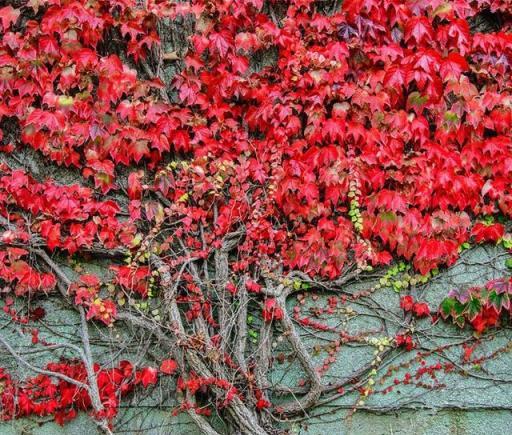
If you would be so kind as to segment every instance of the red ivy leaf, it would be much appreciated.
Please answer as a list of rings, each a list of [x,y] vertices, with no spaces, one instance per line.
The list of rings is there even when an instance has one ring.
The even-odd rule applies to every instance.
[[[430,310],[429,306],[425,303],[415,303],[413,307],[414,314],[418,317],[425,317],[429,315],[430,314]]]
[[[163,360],[160,366],[160,372],[165,373],[163,374],[171,375],[177,370],[178,366],[178,365],[175,360],[171,359]]]
[[[401,297],[400,302],[400,306],[404,311],[408,312],[412,310],[414,305],[414,300],[412,296],[408,295]]]
[[[157,383],[158,373],[157,369],[152,367],[145,367],[136,373],[136,377],[135,382],[137,384],[142,383],[143,386],[146,387],[149,385],[153,385]]]
[[[0,8],[0,22],[2,23],[3,31],[6,32],[12,24],[16,22],[20,14],[20,10],[19,9],[15,9],[11,6],[5,6],[7,7]]]
[[[477,243],[490,242],[496,242],[503,237],[505,229],[502,224],[496,223],[489,225],[484,224],[486,223],[479,222],[473,226],[471,233]]]
[[[64,115],[60,112],[55,113],[46,111],[39,109],[34,109],[28,116],[26,120],[27,124],[33,124],[35,127],[40,128],[46,127],[51,132],[55,132],[63,129],[65,124],[65,119]]]

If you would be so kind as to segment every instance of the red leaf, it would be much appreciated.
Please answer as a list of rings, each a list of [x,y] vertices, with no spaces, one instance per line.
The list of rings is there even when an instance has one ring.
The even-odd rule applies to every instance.
[[[143,177],[143,173],[140,171],[136,172],[131,172],[128,178],[128,189],[127,189],[130,200],[141,199],[142,190],[142,186],[140,182],[141,178]]]
[[[261,290],[261,286],[257,283],[250,279],[248,279],[245,284],[248,291],[254,293],[259,293]]]
[[[383,80],[383,84],[388,88],[395,91],[395,92],[399,92],[403,86],[408,82],[407,77],[409,73],[409,68],[401,65],[392,65],[387,68]]]
[[[434,32],[430,22],[427,17],[421,16],[413,17],[405,23],[405,40],[410,42],[411,38],[415,40],[416,44],[420,44],[425,41],[425,42],[429,42],[433,40],[434,36]]]
[[[171,375],[177,370],[178,366],[178,365],[175,360],[171,359],[163,360],[160,366],[160,372],[165,373],[163,374]]]
[[[262,398],[261,398],[257,401],[256,406],[256,408],[260,410],[262,409],[269,408],[271,405],[271,403],[266,400]]]
[[[92,67],[96,66],[97,62],[97,53],[89,49],[84,48],[77,51],[73,54],[73,58],[77,65],[80,69],[88,67]]]
[[[496,223],[490,225],[480,222],[473,226],[471,233],[477,243],[490,242],[496,242],[503,237],[505,229],[502,224]]]
[[[467,62],[464,57],[457,53],[450,53],[446,59],[442,63],[440,69],[440,75],[444,81],[453,80],[458,80],[463,72],[467,71],[469,67]]]
[[[60,224],[55,224],[51,221],[47,220],[42,222],[40,227],[41,229],[41,234],[46,240],[47,245],[50,250],[53,250],[61,245],[60,237],[61,235]]]
[[[284,315],[282,308],[278,304],[276,298],[269,298],[264,302],[264,307],[262,312],[263,318],[265,322],[269,323],[273,320],[281,320]]]
[[[28,124],[33,124],[35,127],[40,128],[46,127],[51,132],[59,131],[63,129],[65,124],[65,119],[64,115],[60,112],[55,113],[46,111],[39,109],[34,109],[28,116],[26,122]]]
[[[149,385],[153,385],[157,383],[158,375],[158,370],[152,367],[146,367],[136,373],[136,377],[135,382],[137,384],[142,383],[143,386],[146,387]]]
[[[15,9],[11,6],[5,6],[7,7],[0,8],[0,19],[3,27],[3,31],[6,32],[12,24],[16,22],[20,14],[20,10],[19,9]]]
[[[397,347],[405,347],[407,351],[408,351],[412,350],[415,346],[415,342],[414,344],[412,337],[409,335],[397,335],[395,338]]]
[[[407,312],[412,310],[414,305],[414,300],[412,296],[408,295],[401,297],[400,302],[400,306],[403,310]]]
[[[237,294],[238,290],[235,284],[231,283],[231,282],[226,285],[226,289],[233,295]]]
[[[425,303],[414,303],[413,309],[414,313],[417,317],[425,317],[429,315],[430,314],[430,310],[429,306]]]

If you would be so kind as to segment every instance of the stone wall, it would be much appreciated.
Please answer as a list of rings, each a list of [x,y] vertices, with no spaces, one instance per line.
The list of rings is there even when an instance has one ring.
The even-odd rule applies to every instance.
[[[327,431],[338,434],[464,434],[507,433],[512,419],[512,374],[512,357],[508,348],[512,335],[508,324],[487,333],[479,340],[473,356],[488,355],[501,348],[497,355],[480,365],[462,365],[463,343],[476,343],[469,328],[464,329],[439,321],[433,325],[426,319],[417,323],[418,351],[426,352],[447,344],[451,345],[443,353],[436,351],[424,358],[426,366],[449,362],[456,366],[452,373],[436,372],[437,383],[446,386],[430,390],[409,385],[398,385],[388,394],[371,394],[354,414],[354,405],[360,398],[359,393],[350,391],[335,401],[327,403],[312,412],[307,418],[280,425],[291,433],[304,434],[321,434]],[[371,339],[395,335],[403,320],[398,301],[400,294],[389,288],[382,288],[364,301],[347,304],[335,314],[325,318],[331,325],[355,335],[368,336],[368,342],[342,347],[337,360],[324,375],[324,382],[337,382],[364,370],[375,357],[376,347],[370,343]],[[170,380],[162,378],[156,388],[148,393],[137,392],[125,402],[116,422],[116,434],[196,434],[197,430],[184,415],[173,417],[171,412],[174,405],[174,386]],[[465,252],[455,266],[442,272],[425,285],[413,289],[418,298],[427,300],[431,307],[437,307],[450,289],[473,286],[507,274],[505,261],[509,254],[497,247],[478,247]],[[110,330],[92,328],[94,349],[97,359],[105,364],[130,356],[131,361],[151,364],[152,357],[160,352],[146,336],[128,340],[130,333],[120,321]],[[47,313],[40,335],[51,342],[72,341],[77,334],[78,320],[74,311],[59,299],[49,299],[41,302]],[[0,434],[94,434],[96,429],[87,416],[83,415],[63,428],[48,420],[26,419],[0,424]],[[415,374],[422,363],[414,359],[416,353],[391,350],[392,354],[376,371],[374,388],[377,392],[394,383],[394,379],[403,379],[406,373]],[[300,366],[276,334],[276,352],[284,355],[284,359],[276,361],[270,376],[272,382],[294,389],[303,375]],[[319,365],[326,358],[326,351],[336,337],[330,332],[319,334],[303,328],[302,333],[309,350]],[[12,324],[4,327],[2,332],[21,355],[30,351],[29,337]],[[377,272],[345,288],[348,293],[371,287],[378,279]],[[1,352],[0,365],[11,369],[20,377],[32,375],[24,367],[14,366],[11,357]],[[48,353],[30,354],[29,361],[40,368],[51,357]],[[319,294],[317,300],[309,299],[305,307],[324,306],[328,294]],[[103,334],[108,334],[116,345],[105,346]],[[155,407],[155,400],[163,397],[165,406]],[[427,384],[436,384],[428,375],[421,379]],[[390,367],[399,367],[389,376],[384,376]],[[88,265],[97,272],[101,272],[101,265]],[[223,426],[217,426],[220,433],[227,433]],[[70,357],[69,351],[62,351],[61,356]]]

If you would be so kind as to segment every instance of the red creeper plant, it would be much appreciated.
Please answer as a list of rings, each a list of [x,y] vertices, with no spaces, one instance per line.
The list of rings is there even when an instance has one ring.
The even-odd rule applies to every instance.
[[[449,319],[462,328],[467,323],[471,325],[479,335],[488,328],[499,326],[501,316],[507,313],[510,314],[510,296],[512,293],[512,278],[501,278],[490,281],[483,287],[475,287],[464,290],[452,290],[441,304],[439,311],[444,320]]]
[[[77,411],[90,411],[102,430],[111,432],[120,398],[138,388],[151,388],[164,374],[176,377],[176,411],[185,411],[204,433],[217,433],[208,417],[214,408],[233,431],[254,434],[272,433],[276,420],[286,420],[336,396],[352,381],[365,398],[374,386],[359,379],[374,372],[393,350],[390,339],[371,341],[364,335],[352,335],[331,325],[294,309],[290,315],[288,301],[295,293],[325,290],[356,300],[366,298],[383,286],[347,296],[344,286],[377,267],[409,263],[408,279],[392,281],[396,291],[413,285],[458,260],[461,249],[469,243],[498,242],[504,238],[512,211],[512,97],[510,93],[512,38],[509,0],[344,1],[284,0],[197,0],[174,2],[155,0],[20,0],[9,4],[0,0],[0,265],[5,320],[35,328],[41,317],[26,309],[31,298],[55,297],[71,304],[81,321],[78,342],[66,344],[74,358],[39,368],[25,362],[38,378],[19,381],[2,369],[4,419],[27,415],[52,415],[61,423],[74,417]],[[138,370],[128,362],[106,362],[90,348],[90,322],[115,330],[118,324],[128,325],[134,339],[144,330],[163,352]],[[443,316],[471,322],[479,332],[496,324],[502,309],[508,310],[506,292],[493,288],[472,292],[468,304],[450,295]],[[342,344],[354,341],[377,346],[373,363],[354,378],[333,386],[322,379]],[[273,405],[280,390],[267,377],[274,363],[274,333],[290,347],[306,377],[298,392]],[[300,327],[340,336],[320,369],[300,336]],[[404,295],[401,304],[408,322],[431,315],[429,306]],[[484,12],[498,18],[499,26],[489,33],[470,27]],[[417,343],[406,329],[392,343],[411,352]],[[32,332],[34,345],[51,352],[57,347]],[[1,343],[15,361],[25,361],[3,335]],[[105,266],[102,275],[89,271],[93,259]],[[333,316],[341,309],[335,299],[327,310]]]

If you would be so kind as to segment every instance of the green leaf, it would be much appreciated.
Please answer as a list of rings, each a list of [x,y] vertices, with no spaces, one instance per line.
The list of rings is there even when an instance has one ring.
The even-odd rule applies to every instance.
[[[452,313],[454,310],[454,308],[456,300],[452,298],[446,298],[441,302],[440,309],[440,313],[442,318],[446,320]]]
[[[463,315],[461,314],[465,311],[466,307],[467,304],[463,304],[461,303],[457,300],[455,300],[454,308],[453,309],[455,314],[458,315]]]
[[[471,298],[467,305],[466,306],[466,310],[469,320],[474,320],[476,316],[480,313],[482,307],[481,302],[479,299],[475,298]]]
[[[494,217],[490,215],[489,216],[485,216],[482,222],[486,225],[488,226],[494,223]]]
[[[424,105],[428,102],[429,98],[427,95],[423,96],[423,95],[416,91],[409,94],[407,103],[411,106],[416,106],[420,107]]]
[[[488,297],[488,299],[489,303],[493,306],[498,314],[500,314],[502,310],[504,303],[506,303],[505,298],[505,297],[509,298],[507,294],[498,294],[494,291],[491,291]]]
[[[62,95],[58,97],[57,102],[59,106],[64,107],[69,107],[73,105],[74,101],[73,97],[69,96]]]
[[[459,118],[457,114],[453,112],[449,111],[446,111],[444,115],[444,119],[449,122],[454,122],[458,121]]]
[[[385,212],[381,212],[379,215],[380,219],[383,221],[388,222],[392,222],[397,220],[397,217],[395,213],[391,211],[387,211]]]
[[[458,325],[461,328],[463,328],[465,323],[465,319],[464,316],[459,316],[455,318],[454,319],[454,323]]]

